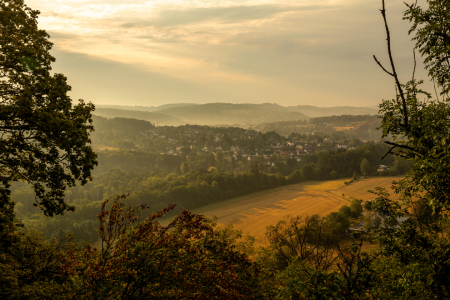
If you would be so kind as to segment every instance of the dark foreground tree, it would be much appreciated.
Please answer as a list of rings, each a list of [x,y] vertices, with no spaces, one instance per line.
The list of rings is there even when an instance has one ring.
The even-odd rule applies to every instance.
[[[9,199],[10,184],[15,181],[26,181],[32,185],[36,194],[36,202],[46,215],[61,214],[65,211],[74,209],[64,202],[64,192],[67,186],[74,186],[77,180],[84,184],[90,179],[91,171],[96,164],[96,156],[90,145],[89,133],[93,130],[91,116],[94,106],[90,103],[86,104],[81,99],[78,105],[73,106],[70,98],[67,94],[71,88],[67,83],[66,78],[63,74],[51,74],[51,63],[56,60],[49,53],[52,46],[47,33],[38,29],[37,22],[39,12],[28,8],[22,0],[0,0],[0,207],[0,217],[4,220],[12,217],[12,204]]]
[[[125,208],[120,196],[116,199],[109,210],[104,209],[107,202],[104,202],[99,218],[100,222],[99,231],[102,241],[101,249],[88,247],[83,251],[73,251],[62,261],[61,272],[73,277],[73,285],[67,288],[69,299],[215,299],[254,299],[257,293],[257,280],[258,268],[247,256],[239,251],[224,237],[220,236],[214,231],[211,222],[199,215],[192,214],[185,210],[166,226],[160,225],[157,219],[161,217],[176,205],[172,205],[151,216],[137,225],[139,211],[147,207]]]
[[[390,47],[390,38],[385,6],[383,1],[381,11],[385,24],[390,62],[390,68],[385,68],[377,61],[384,71],[394,78],[398,92],[395,99],[385,101],[380,105],[382,118],[381,126],[383,137],[392,136],[393,141],[386,141],[391,147],[388,152],[413,162],[412,168],[405,178],[393,185],[400,201],[393,201],[383,189],[377,189],[378,198],[374,205],[375,210],[391,216],[380,231],[380,247],[382,256],[390,258],[389,273],[394,275],[390,280],[398,280],[400,284],[390,286],[385,281],[385,289],[395,293],[399,297],[407,299],[450,299],[450,240],[447,235],[450,186],[450,103],[448,95],[450,84],[450,2],[446,0],[427,0],[408,4],[404,17],[412,23],[411,33],[415,33],[416,48],[422,55],[431,80],[436,84],[435,99],[428,93],[419,89],[420,81],[415,80],[413,73],[410,81],[402,84],[396,71],[393,57]],[[404,216],[410,217],[406,222],[401,222]]]
[[[10,198],[10,186],[12,182],[21,181],[28,182],[33,186],[36,196],[36,202],[47,216],[61,214],[66,210],[74,210],[64,200],[64,192],[67,186],[74,186],[77,180],[84,184],[90,179],[92,169],[97,163],[95,154],[90,146],[89,133],[93,130],[91,116],[94,106],[81,101],[74,107],[68,94],[70,87],[62,74],[51,74],[51,63],[56,60],[49,53],[53,43],[48,42],[49,35],[37,27],[38,12],[27,7],[22,0],[0,0],[0,293],[1,298],[38,299],[54,297],[52,286],[56,283],[61,284],[68,278],[59,273],[59,257],[64,253],[61,244],[45,241],[33,235],[18,230],[18,224],[14,219],[14,204]],[[40,290],[46,290],[47,294],[40,294]]]
[[[123,195],[117,197],[108,210],[106,206],[108,201],[104,201],[99,215],[100,225],[98,229],[102,245],[98,248],[61,241],[44,241],[33,235],[20,235],[14,252],[0,254],[0,299],[180,299],[257,299],[259,287],[258,278],[259,271],[257,265],[251,261],[243,248],[237,248],[231,240],[235,236],[231,229],[219,231],[214,228],[215,224],[202,216],[193,214],[186,210],[165,226],[161,225],[158,220],[175,206],[171,205],[139,223],[139,214],[147,206],[125,207],[122,201],[127,196]]]

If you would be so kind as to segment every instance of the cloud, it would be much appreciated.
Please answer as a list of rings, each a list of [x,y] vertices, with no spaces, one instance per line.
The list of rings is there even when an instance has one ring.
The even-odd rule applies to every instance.
[[[274,17],[278,13],[294,11],[310,11],[323,9],[323,7],[319,5],[301,6],[285,6],[270,4],[265,5],[245,6],[217,7],[207,8],[180,9],[176,10],[172,9],[166,10],[161,10],[157,17],[147,19],[140,22],[128,22],[121,25],[123,27],[127,28],[145,26],[177,26],[203,22],[230,23],[236,23],[254,20],[260,20]]]
[[[384,75],[373,62],[371,55],[376,54],[386,62],[384,27],[378,10],[380,5],[379,1],[335,0],[331,1],[293,0],[226,0],[222,1],[200,0],[164,0],[142,1],[113,0],[75,1],[53,1],[35,0],[28,5],[43,11],[39,26],[48,30],[58,53],[77,53],[82,56],[65,56],[77,61],[87,69],[93,68],[93,61],[100,60],[96,72],[100,74],[100,66],[128,65],[131,69],[124,73],[129,78],[140,76],[162,83],[158,86],[152,85],[152,89],[168,101],[177,102],[183,93],[191,91],[198,101],[229,98],[249,102],[262,100],[270,102],[281,95],[284,102],[292,104],[304,97],[324,102],[337,101],[350,105],[352,101],[367,101],[371,105],[389,93],[381,87],[385,82]],[[408,24],[401,20],[402,6],[400,2],[388,4],[388,15],[391,25],[394,51],[399,65],[399,70],[407,70],[403,78],[409,77],[412,45],[407,34]],[[164,92],[164,88],[169,88],[173,83],[183,87],[181,94]],[[152,91],[144,85],[138,86],[133,85],[133,90],[142,95]],[[90,83],[83,81],[81,76],[77,84],[88,85],[90,90],[96,87]],[[123,92],[111,92],[109,99],[117,99]],[[120,85],[114,84],[110,90],[120,89]],[[372,86],[376,87],[376,92],[368,92]],[[69,69],[75,66],[66,64]],[[203,88],[205,92],[198,93]]]

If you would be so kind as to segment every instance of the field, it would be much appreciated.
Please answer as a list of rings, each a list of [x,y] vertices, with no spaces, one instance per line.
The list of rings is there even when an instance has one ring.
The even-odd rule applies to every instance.
[[[242,230],[245,234],[249,234],[255,236],[257,240],[257,244],[264,244],[266,227],[275,224],[280,220],[289,215],[309,215],[318,214],[323,216],[331,212],[336,211],[339,207],[348,203],[348,200],[327,190],[334,190],[344,185],[344,180],[334,180],[336,181],[319,182],[309,181],[304,183],[291,185],[252,194],[232,199],[193,210],[194,213],[203,214],[208,217],[217,216],[219,224],[224,224],[233,223],[235,229]]]
[[[347,127],[335,127],[333,128],[337,131],[343,131],[353,129],[355,128],[353,126],[349,126]]]
[[[383,177],[381,178],[369,178],[360,180],[349,185],[344,185],[344,180],[338,180],[322,182],[314,181],[310,181],[299,184],[290,185],[260,192],[220,202],[193,210],[194,213],[203,214],[211,219],[215,215],[219,224],[224,224],[233,223],[235,229],[242,230],[244,234],[249,234],[255,236],[257,245],[264,245],[266,227],[275,224],[284,218],[289,215],[302,215],[304,216],[316,214],[323,216],[337,210],[343,205],[347,205],[352,197],[367,200],[373,199],[374,195],[366,192],[367,190],[373,189],[377,186],[390,187],[393,180],[398,180],[402,178],[398,177]]]
[[[377,197],[376,195],[368,192],[369,189],[374,191],[377,186],[385,187],[394,200],[396,199],[392,187],[392,181],[399,181],[404,177],[375,177],[373,178],[369,178],[361,179],[355,182],[348,185],[343,186],[339,188],[334,191],[335,193],[340,195],[344,194],[346,198],[356,198],[361,199],[364,201],[371,200]]]

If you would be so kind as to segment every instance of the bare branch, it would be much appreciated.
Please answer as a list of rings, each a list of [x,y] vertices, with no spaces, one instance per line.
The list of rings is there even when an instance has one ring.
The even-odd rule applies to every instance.
[[[387,38],[387,44],[389,57],[392,69],[392,75],[394,78],[401,97],[403,106],[404,124],[403,124],[406,129],[408,126],[408,116],[406,103],[406,99],[395,69],[395,66],[394,61],[392,55],[390,38],[390,34],[386,16],[385,2],[386,1],[382,0],[382,8],[380,11],[382,15],[384,20]]]
[[[375,55],[373,55],[374,60],[375,60],[380,67],[388,74],[392,76],[393,76],[395,75],[385,69],[382,65],[377,59]]]
[[[440,100],[438,95],[435,82],[434,78],[432,78],[433,83],[434,87],[434,89],[438,102]]]
[[[413,49],[414,65],[412,77],[412,81],[414,85],[415,72],[416,68],[416,60],[415,49]]]

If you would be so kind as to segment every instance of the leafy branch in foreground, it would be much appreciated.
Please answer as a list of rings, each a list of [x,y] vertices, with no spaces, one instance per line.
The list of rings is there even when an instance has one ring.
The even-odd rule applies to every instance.
[[[88,246],[83,252],[72,251],[63,259],[61,268],[62,272],[70,274],[75,280],[70,299],[103,297],[118,299],[150,298],[169,299],[253,299],[256,294],[258,268],[248,257],[215,233],[209,221],[202,216],[193,214],[185,210],[165,227],[156,221],[173,208],[174,204],[150,216],[138,224],[138,213],[147,207],[127,207],[120,201],[127,196],[122,195],[117,197],[109,210],[105,209],[107,201],[103,203],[99,218],[100,222],[99,231],[103,246],[99,249]]]

